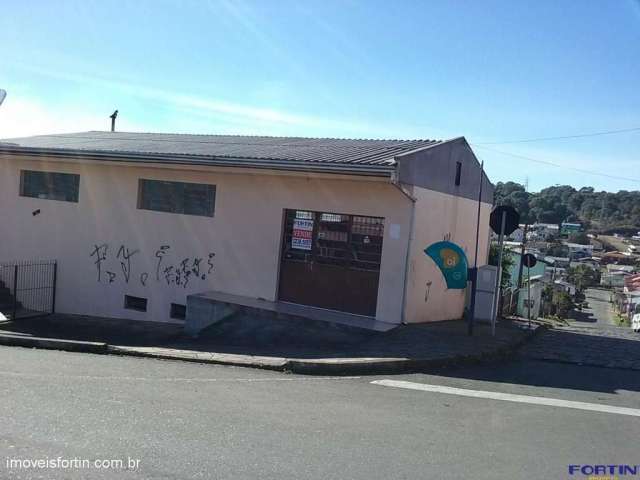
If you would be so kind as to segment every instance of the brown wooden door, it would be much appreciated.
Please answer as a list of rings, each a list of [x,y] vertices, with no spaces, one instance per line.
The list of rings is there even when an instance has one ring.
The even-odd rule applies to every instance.
[[[383,218],[369,217],[286,209],[283,235],[279,292],[279,300],[375,317],[383,236]]]

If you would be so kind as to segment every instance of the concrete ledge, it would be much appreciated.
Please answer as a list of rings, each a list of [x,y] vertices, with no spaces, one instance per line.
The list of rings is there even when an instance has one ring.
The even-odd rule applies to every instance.
[[[218,313],[211,309],[225,307],[230,311],[253,316],[269,316],[273,318],[284,318],[301,321],[312,320],[323,322],[329,325],[340,325],[355,328],[385,332],[396,328],[400,325],[383,322],[371,317],[278,301],[274,301],[230,294],[217,291],[210,291],[187,296],[187,322],[186,329],[190,334],[197,329],[200,330],[221,320],[224,314]]]
[[[99,342],[76,341],[72,340],[47,338],[29,336],[17,335],[0,334],[0,345],[11,346],[17,346],[31,348],[51,349],[75,352],[95,353],[102,354],[107,353],[107,344]]]
[[[197,295],[187,295],[186,320],[184,328],[185,333],[195,338],[204,329],[227,318],[238,311],[233,305],[229,304],[211,301]]]

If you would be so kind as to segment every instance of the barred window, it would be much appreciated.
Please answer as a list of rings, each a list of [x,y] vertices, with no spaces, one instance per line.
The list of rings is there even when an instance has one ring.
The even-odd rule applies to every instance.
[[[147,299],[142,297],[134,297],[136,296],[125,295],[124,300],[124,308],[126,309],[135,310],[143,312],[147,312]]]
[[[214,185],[140,179],[139,186],[138,208],[148,210],[181,214],[214,217],[216,187]]]
[[[27,197],[72,202],[78,203],[79,193],[79,184],[80,176],[76,174],[53,172],[22,170],[20,181],[20,195]]]

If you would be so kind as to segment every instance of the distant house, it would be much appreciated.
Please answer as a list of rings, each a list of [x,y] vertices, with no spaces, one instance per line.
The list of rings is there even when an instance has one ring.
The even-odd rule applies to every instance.
[[[580,265],[587,265],[593,268],[598,268],[600,265],[600,258],[596,257],[587,257],[578,259],[574,262],[573,261],[571,266],[574,266],[573,264],[573,263],[577,264],[575,266]]]
[[[576,286],[569,282],[562,280],[555,280],[553,283],[554,289],[565,292],[572,296],[576,295]]]
[[[632,274],[634,275],[629,275],[624,278],[624,292],[640,292],[640,274]]]
[[[542,302],[543,280],[542,276],[538,275],[529,278],[530,286],[529,286],[526,277],[523,283],[524,287],[522,290],[522,294],[518,295],[518,299],[517,312],[520,317],[535,319],[539,317]]]
[[[568,248],[570,258],[573,259],[592,257],[593,255],[594,245],[586,245],[574,243],[567,242],[563,244]]]
[[[509,269],[510,277],[510,285],[513,289],[518,287],[518,276],[522,259],[520,252],[512,252],[512,256],[513,262]],[[547,265],[543,260],[539,260],[533,268],[529,269],[524,266],[522,270],[523,274],[523,284],[529,274],[532,277],[537,277],[544,276]]]
[[[636,271],[636,267],[628,265],[607,264],[605,270],[601,275],[601,285],[620,289],[626,289],[627,279]]]
[[[560,230],[560,234],[566,236],[567,236],[574,233],[578,233],[582,231],[582,224],[578,223],[574,223],[564,222],[561,225]]]
[[[571,259],[567,257],[563,257],[545,256],[544,261],[548,264],[554,267],[558,267],[565,268],[570,266]]]
[[[616,272],[632,273],[636,271],[636,267],[631,265],[630,265],[629,265],[607,264],[606,267],[607,272],[611,273]]]
[[[537,223],[530,226],[531,235],[532,239],[537,240],[549,240],[558,236],[559,234],[559,226],[556,224],[541,223]]]
[[[601,274],[600,285],[605,287],[618,288],[622,289],[625,283],[625,279],[629,274],[623,271],[614,271],[612,272],[605,272]]]
[[[513,241],[521,243],[524,239],[524,226],[522,225],[510,234],[508,238]]]
[[[636,261],[640,257],[626,253],[616,252],[607,252],[602,255],[601,260],[601,264],[604,265],[610,264],[631,265],[629,266],[635,265]]]

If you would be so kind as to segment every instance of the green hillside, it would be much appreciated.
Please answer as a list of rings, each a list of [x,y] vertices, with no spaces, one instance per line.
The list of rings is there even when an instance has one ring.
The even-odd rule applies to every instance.
[[[503,204],[512,205],[520,212],[522,222],[560,223],[564,221],[584,223],[589,229],[599,232],[606,233],[613,230],[630,233],[634,233],[640,230],[640,191],[596,192],[592,187],[584,187],[577,190],[569,185],[553,186],[534,193],[526,192],[524,186],[515,182],[500,182],[496,185],[495,198],[496,204]]]

